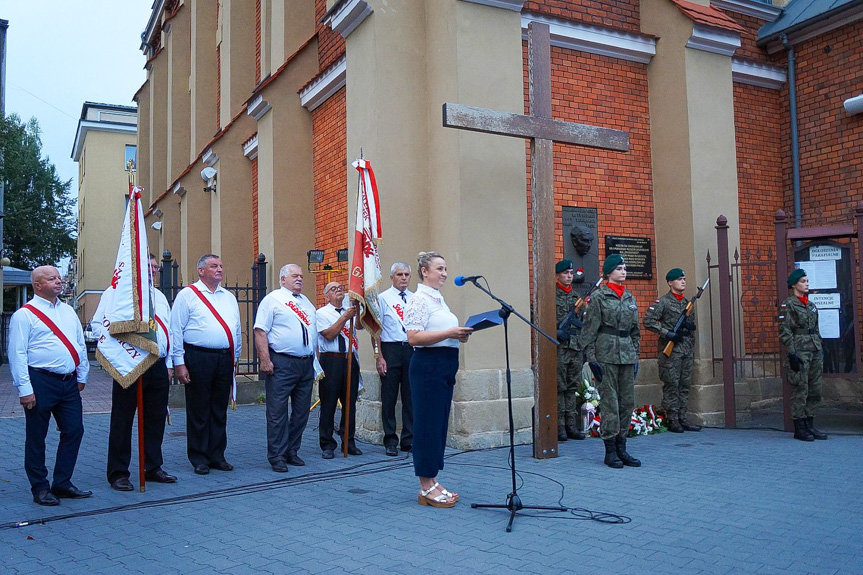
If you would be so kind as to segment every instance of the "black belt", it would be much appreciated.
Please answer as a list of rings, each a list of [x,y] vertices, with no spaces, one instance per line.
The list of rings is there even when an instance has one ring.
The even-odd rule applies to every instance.
[[[817,332],[817,330],[812,328],[799,328],[794,330],[794,335],[815,335]]]
[[[400,341],[396,342],[381,342],[382,346],[393,346],[408,347],[412,348],[413,346],[406,341]]]
[[[76,376],[76,372],[72,372],[68,374],[60,374],[41,368],[29,366],[29,368],[37,372],[46,376],[61,380],[66,381]]]
[[[305,360],[311,359],[315,356],[312,354],[302,356],[298,356],[285,353],[277,352],[271,348],[269,348],[270,353],[276,355],[292,359]]]
[[[325,357],[331,357],[335,358],[346,359],[347,357],[347,352],[339,353],[341,352],[322,352],[321,351],[320,356]]]
[[[629,330],[618,330],[605,326],[601,326],[599,329],[599,333],[601,333],[618,336],[619,337],[630,337],[631,334]]]
[[[229,354],[231,350],[228,348],[221,349],[217,348],[208,348],[195,345],[184,342],[184,348],[189,350],[206,353],[221,354]]]

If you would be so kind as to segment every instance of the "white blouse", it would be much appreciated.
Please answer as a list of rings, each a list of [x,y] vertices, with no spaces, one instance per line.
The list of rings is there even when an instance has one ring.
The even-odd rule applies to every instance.
[[[457,317],[451,312],[440,291],[419,283],[413,297],[406,304],[404,324],[406,330],[431,331],[443,331],[459,325]],[[459,339],[449,338],[427,346],[414,346],[417,347],[459,347]]]

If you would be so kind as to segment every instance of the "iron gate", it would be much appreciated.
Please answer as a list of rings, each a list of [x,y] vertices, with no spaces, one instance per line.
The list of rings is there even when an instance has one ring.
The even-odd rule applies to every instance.
[[[264,254],[259,254],[251,266],[251,286],[247,281],[246,285],[224,285],[223,287],[236,297],[240,311],[242,342],[242,352],[237,365],[238,375],[254,375],[258,373],[259,361],[254,341],[254,321],[259,304],[267,293],[266,276],[266,270],[267,262]],[[170,251],[166,250],[163,255],[161,265],[159,288],[172,306],[176,296],[185,286],[179,282],[179,263],[173,259]]]

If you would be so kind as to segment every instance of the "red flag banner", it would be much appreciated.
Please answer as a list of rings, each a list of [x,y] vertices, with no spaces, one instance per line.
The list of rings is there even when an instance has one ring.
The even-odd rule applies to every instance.
[[[359,320],[363,327],[376,337],[381,332],[382,315],[378,300],[379,285],[383,276],[378,251],[378,243],[381,237],[381,228],[378,192],[374,174],[369,161],[359,158],[352,164],[359,172],[357,207],[353,257],[351,262],[348,294],[351,299],[359,302],[360,308]]]

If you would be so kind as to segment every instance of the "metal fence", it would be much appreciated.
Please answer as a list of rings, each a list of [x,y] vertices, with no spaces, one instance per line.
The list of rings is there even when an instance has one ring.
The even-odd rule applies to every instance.
[[[222,286],[236,297],[240,310],[242,341],[242,354],[238,361],[238,375],[254,375],[258,373],[259,367],[259,360],[254,342],[254,320],[260,302],[267,293],[266,276],[267,261],[264,254],[259,254],[251,267],[251,283]],[[179,280],[179,263],[173,259],[171,252],[166,250],[163,255],[160,274],[159,288],[172,306],[177,294],[185,287]]]

